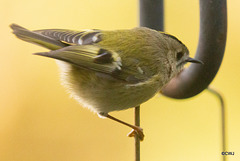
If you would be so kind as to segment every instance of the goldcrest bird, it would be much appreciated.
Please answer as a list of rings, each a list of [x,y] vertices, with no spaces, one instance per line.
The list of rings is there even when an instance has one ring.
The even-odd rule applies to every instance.
[[[16,24],[11,24],[13,32],[19,39],[42,46],[50,50],[49,52],[34,53],[37,55],[53,58],[58,60],[57,62],[61,70],[61,79],[63,83],[67,88],[71,94],[82,106],[86,107],[104,117],[109,118],[133,128],[135,134],[142,140],[144,136],[142,128],[126,123],[111,116],[107,113],[114,111],[122,110],[137,106],[150,99],[157,93],[175,76],[182,71],[184,66],[187,62],[198,63],[203,63],[200,61],[189,57],[189,52],[186,46],[174,36],[147,28],[143,27],[139,27],[128,30],[114,30],[116,31],[90,30],[79,31],[60,29],[50,29],[30,31]]]

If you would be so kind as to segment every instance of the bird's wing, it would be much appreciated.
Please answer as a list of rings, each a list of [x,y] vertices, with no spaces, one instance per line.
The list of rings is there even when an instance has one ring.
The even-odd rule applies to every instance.
[[[126,56],[124,56],[124,62],[122,62],[121,55],[119,52],[123,53],[125,51],[115,51],[111,46],[110,50],[107,46],[102,47],[101,44],[97,44],[104,38],[102,35],[103,33],[99,30],[93,30],[77,31],[61,29],[48,29],[31,31],[13,23],[10,27],[13,29],[13,33],[19,38],[25,41],[40,45],[53,51],[36,53],[38,55],[49,57],[61,60],[83,68],[89,69],[101,73],[107,74],[118,79],[123,80],[130,83],[136,83],[147,80],[151,75],[147,74],[150,73],[147,65],[143,66],[139,66],[139,63],[143,60],[135,58],[129,58]],[[146,69],[145,71],[144,66]]]
[[[113,51],[107,50],[94,45],[73,45],[75,46],[70,46],[48,52],[35,53],[35,55],[39,55],[48,57],[64,61],[80,67],[108,74],[112,74],[116,73],[121,70],[121,59],[117,53]]]
[[[9,26],[13,29],[13,33],[19,38],[25,41],[36,44],[42,46],[51,50],[54,50],[62,48],[71,45],[88,45],[96,43],[100,41],[101,41],[101,34],[100,30],[92,30],[78,31],[62,29],[51,29],[39,30],[31,31],[23,27],[16,24],[12,24]]]
[[[104,48],[102,48],[100,44],[96,45],[99,42],[103,40],[103,33],[99,30],[92,30],[78,31],[59,29],[49,29],[45,30],[41,30],[33,31],[43,35],[62,42],[71,46],[65,47],[58,50],[45,53],[38,53],[36,54],[50,57],[61,60],[89,69],[102,73],[111,75],[113,77],[131,83],[136,83],[147,80],[150,77],[145,74],[151,73],[144,71],[144,67],[141,68],[137,62],[142,60],[136,60],[132,58],[123,58],[128,62],[126,63],[122,62],[121,58],[121,54],[113,50],[109,50]],[[146,65],[145,68],[149,68]]]
[[[12,28],[13,32],[16,36],[17,37],[22,40],[31,43],[36,44],[43,47],[47,48],[51,50],[54,50],[62,48],[68,46],[68,44],[66,44],[60,41],[55,39],[48,36],[43,35],[43,34],[32,31],[29,30],[16,24],[11,24],[10,27]]]
[[[37,30],[33,32],[35,32],[51,38],[57,40],[58,40],[69,45],[88,45],[96,43],[100,41],[101,39],[101,31],[99,30],[91,30],[79,31],[60,29],[46,29],[44,30]]]

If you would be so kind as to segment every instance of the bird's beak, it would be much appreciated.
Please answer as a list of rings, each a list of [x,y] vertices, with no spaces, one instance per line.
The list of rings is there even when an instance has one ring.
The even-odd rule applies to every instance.
[[[202,64],[203,66],[204,63],[202,61],[189,57],[186,59],[186,62],[197,63],[198,64]]]

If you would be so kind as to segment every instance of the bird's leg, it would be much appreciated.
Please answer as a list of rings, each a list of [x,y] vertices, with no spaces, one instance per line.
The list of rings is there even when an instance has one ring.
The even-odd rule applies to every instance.
[[[133,130],[127,135],[130,137],[136,136],[134,135],[136,134],[138,136],[141,141],[143,141],[144,138],[143,129],[137,126],[129,124],[114,117],[108,114],[104,113],[99,113],[100,116],[106,117],[110,119],[118,122],[132,128]]]

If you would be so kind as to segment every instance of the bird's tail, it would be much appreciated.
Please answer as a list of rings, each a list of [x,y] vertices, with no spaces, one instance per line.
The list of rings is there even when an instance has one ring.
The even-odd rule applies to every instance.
[[[10,27],[13,31],[13,35],[14,34],[20,39],[31,43],[36,44],[49,49],[52,50],[56,50],[66,46],[67,45],[63,43],[50,37],[46,36],[36,32],[28,30],[16,24],[11,24]]]

